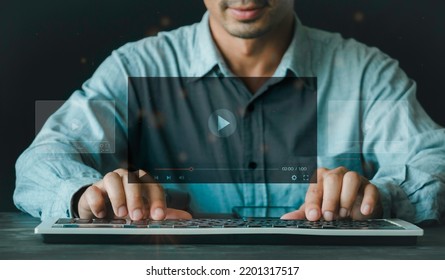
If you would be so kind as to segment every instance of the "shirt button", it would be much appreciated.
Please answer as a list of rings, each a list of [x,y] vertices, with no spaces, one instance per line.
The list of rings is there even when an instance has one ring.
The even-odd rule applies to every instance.
[[[248,165],[249,169],[256,169],[257,167],[257,163],[255,162],[250,162]]]

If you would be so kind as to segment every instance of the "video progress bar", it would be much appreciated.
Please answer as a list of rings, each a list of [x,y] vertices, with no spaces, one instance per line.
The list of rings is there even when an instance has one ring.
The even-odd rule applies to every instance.
[[[238,171],[253,170],[249,168],[198,168],[190,167],[188,168],[156,168],[153,170],[158,171],[191,171],[189,172],[198,171]],[[262,170],[279,171],[282,169],[278,168],[257,168],[254,170]]]

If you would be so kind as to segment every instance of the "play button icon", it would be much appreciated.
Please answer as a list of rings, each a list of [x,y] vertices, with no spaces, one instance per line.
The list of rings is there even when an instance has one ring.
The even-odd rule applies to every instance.
[[[218,116],[218,128],[217,126],[218,131],[220,131],[229,125],[231,125],[229,124],[231,123],[223,118],[224,117]]]
[[[80,131],[82,128],[82,124],[79,120],[75,119],[74,118],[71,122],[70,127],[71,131],[76,133]]]
[[[208,121],[209,130],[217,137],[227,137],[233,134],[236,130],[237,124],[236,119],[233,113],[228,110],[224,109],[219,109],[212,113],[209,118]]]
[[[80,126],[80,125],[76,123],[72,123],[71,125],[71,129],[72,131],[76,131],[79,130]]]

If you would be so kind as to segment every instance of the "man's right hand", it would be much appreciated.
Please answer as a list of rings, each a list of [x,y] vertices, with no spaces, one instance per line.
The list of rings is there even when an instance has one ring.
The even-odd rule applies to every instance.
[[[78,213],[80,218],[103,218],[107,217],[116,218],[129,218],[133,220],[150,219],[156,220],[173,219],[191,219],[192,217],[188,212],[166,207],[165,197],[163,187],[156,183],[128,183],[128,171],[123,169],[118,169],[114,171],[106,174],[102,180],[87,188],[81,196],[78,202]]]

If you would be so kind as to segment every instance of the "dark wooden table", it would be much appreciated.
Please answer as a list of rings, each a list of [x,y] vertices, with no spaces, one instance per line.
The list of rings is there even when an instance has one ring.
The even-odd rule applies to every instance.
[[[425,228],[425,235],[418,239],[417,245],[411,246],[322,246],[304,245],[294,246],[250,245],[158,245],[136,244],[130,245],[68,244],[44,244],[40,236],[34,235],[33,230],[39,224],[39,220],[22,213],[0,213],[0,259],[89,259],[116,259],[120,260],[131,259],[181,259],[185,260],[202,259],[210,260],[215,259],[272,259],[276,260],[285,259],[306,259],[310,260],[325,259],[362,259],[366,260],[375,259],[445,259],[445,226]]]

